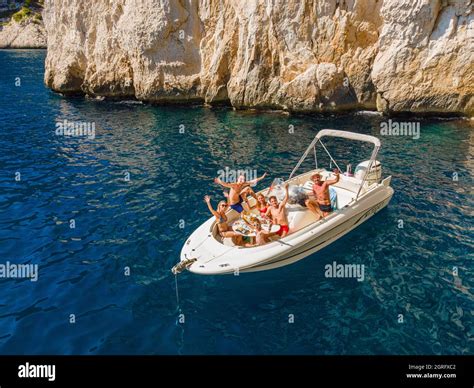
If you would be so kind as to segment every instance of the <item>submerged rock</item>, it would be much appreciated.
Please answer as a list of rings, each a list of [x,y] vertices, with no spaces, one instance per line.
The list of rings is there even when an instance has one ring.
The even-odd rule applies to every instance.
[[[294,0],[275,2],[260,0],[227,1],[209,0],[141,0],[123,0],[90,3],[79,0],[48,0],[43,15],[48,36],[45,82],[54,91],[69,93],[82,93],[94,96],[129,98],[159,103],[204,102],[210,104],[229,103],[238,108],[269,108],[293,111],[337,111],[351,109],[377,109],[381,111],[449,112],[473,114],[474,23],[471,3],[463,0],[347,0]]]

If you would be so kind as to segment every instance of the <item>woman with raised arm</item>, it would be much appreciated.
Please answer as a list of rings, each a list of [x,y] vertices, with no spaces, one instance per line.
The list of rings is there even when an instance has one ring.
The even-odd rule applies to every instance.
[[[223,238],[230,237],[235,245],[243,245],[242,235],[231,230],[229,230],[229,225],[227,224],[227,220],[226,211],[228,206],[227,202],[222,200],[218,203],[217,210],[214,210],[211,203],[211,197],[207,194],[204,199],[208,207],[210,212],[215,216],[217,224],[219,235]]]

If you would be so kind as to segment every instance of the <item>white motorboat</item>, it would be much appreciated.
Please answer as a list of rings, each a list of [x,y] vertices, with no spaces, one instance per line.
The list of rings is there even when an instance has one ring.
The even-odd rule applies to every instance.
[[[265,245],[250,247],[235,246],[230,238],[222,238],[218,232],[215,217],[210,218],[198,227],[186,241],[182,249],[180,261],[172,270],[175,274],[185,269],[197,274],[210,275],[257,271],[272,269],[290,264],[302,259],[318,251],[357,227],[385,207],[389,202],[394,192],[390,186],[391,176],[382,179],[381,173],[382,167],[376,158],[381,146],[379,139],[372,136],[351,132],[327,129],[319,131],[293,170],[286,182],[310,193],[313,185],[310,177],[318,171],[324,179],[331,179],[333,173],[325,169],[318,168],[316,146],[320,144],[331,160],[341,173],[339,181],[331,187],[334,211],[320,220],[307,208],[298,204],[286,204],[290,233],[283,238],[276,238]],[[357,167],[354,174],[343,174],[339,167],[321,140],[325,137],[335,137],[372,143],[374,147],[370,159],[362,162]],[[295,174],[303,162],[313,150],[316,168],[299,175]],[[229,225],[236,222],[241,215],[231,209],[226,213]],[[265,195],[270,189],[259,191]],[[255,201],[252,197],[250,201]]]

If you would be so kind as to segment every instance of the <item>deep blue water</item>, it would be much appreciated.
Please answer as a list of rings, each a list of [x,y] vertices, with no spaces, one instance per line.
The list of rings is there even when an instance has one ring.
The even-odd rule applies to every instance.
[[[279,113],[238,112],[227,108],[179,107],[159,107],[131,102],[111,102],[62,97],[43,87],[44,51],[0,51],[0,262],[39,264],[38,282],[22,279],[0,279],[0,354],[472,354],[474,349],[473,212],[472,184],[474,144],[472,120],[409,117],[402,120],[420,121],[421,138],[383,137],[380,158],[385,174],[393,174],[394,197],[388,208],[329,247],[297,263],[280,269],[237,276],[205,277],[184,273],[178,278],[180,306],[178,310],[172,266],[178,261],[180,249],[187,236],[210,215],[201,197],[208,193],[219,198],[220,192],[211,180],[224,166],[270,172],[271,177],[286,177],[316,132],[326,127],[379,135],[381,117],[376,115],[290,116]],[[331,262],[365,264],[365,281],[325,278],[324,265]],[[56,136],[54,123],[65,120],[95,122],[96,139]],[[336,159],[354,163],[369,150],[337,142],[332,145]],[[180,311],[184,314],[185,324],[177,322]],[[458,267],[459,276],[453,276],[453,266]],[[16,76],[21,78],[21,86],[15,86]],[[70,324],[70,314],[75,314],[76,322]],[[21,181],[15,181],[16,172],[21,173]],[[289,323],[289,313],[294,315],[294,323]],[[128,265],[131,276],[123,275]],[[128,171],[131,181],[123,179]],[[71,218],[77,225],[70,229]]]

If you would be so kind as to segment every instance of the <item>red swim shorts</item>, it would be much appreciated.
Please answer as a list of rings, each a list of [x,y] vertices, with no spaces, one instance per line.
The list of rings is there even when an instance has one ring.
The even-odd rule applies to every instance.
[[[284,231],[286,231],[288,235],[289,230],[289,226],[287,225],[280,225],[280,230],[277,232],[276,233],[281,236],[282,235]]]

